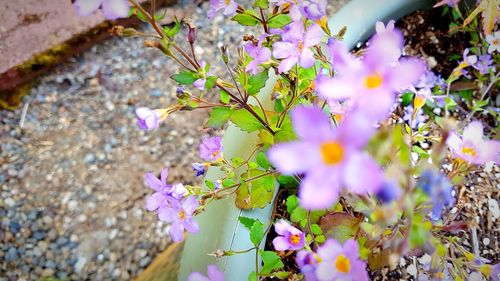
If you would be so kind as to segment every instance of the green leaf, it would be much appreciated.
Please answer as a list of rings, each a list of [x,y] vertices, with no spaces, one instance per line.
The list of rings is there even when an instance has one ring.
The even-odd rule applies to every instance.
[[[222,90],[220,92],[220,99],[221,103],[226,104],[228,104],[230,101],[230,97],[228,93],[226,91]]]
[[[260,129],[264,129],[265,127],[258,120],[258,119],[245,109],[240,109],[235,111],[234,112],[230,118],[233,123],[242,130],[248,132],[252,132]]]
[[[346,213],[340,212],[336,212],[325,215],[321,218],[320,223],[321,227],[326,235],[327,236],[335,239],[341,243],[343,243],[354,236],[358,231],[360,227],[361,220],[358,218]]]
[[[416,145],[415,145],[412,147],[412,151],[418,154],[419,156],[419,157],[423,158],[427,158],[429,157],[429,153],[420,147]]]
[[[299,203],[299,199],[298,197],[294,195],[290,195],[287,199],[286,201],[287,211],[289,213],[291,213],[298,207]]]
[[[239,157],[235,157],[231,159],[231,160],[233,164],[233,165],[237,166],[241,165],[244,161],[243,158]]]
[[[326,241],[326,237],[323,235],[319,235],[315,237],[315,240],[317,243],[321,243],[320,244],[325,242]]]
[[[291,273],[286,271],[277,271],[279,272],[275,272],[271,275],[279,279],[285,279],[289,276],[290,276]]]
[[[271,175],[260,176],[267,172],[259,170],[251,170],[247,173],[244,173],[241,178],[242,178],[241,186],[238,189],[236,193],[236,203],[235,201],[237,207],[243,209],[262,208],[268,205],[272,200],[274,192],[275,186],[275,176]],[[249,178],[256,178],[248,182],[245,180]]]
[[[213,181],[209,180],[205,180],[205,184],[209,189],[213,190],[215,189],[215,185]]]
[[[323,232],[319,225],[317,224],[312,224],[311,226],[311,230],[314,235],[322,235],[323,233]]]
[[[196,73],[191,71],[185,71],[180,73],[172,75],[171,78],[177,82],[182,85],[191,85],[198,79]]]
[[[413,100],[414,94],[410,92],[407,92],[402,95],[402,101],[401,103],[403,107],[405,107],[411,104],[412,104]]]
[[[292,222],[299,222],[306,219],[307,217],[307,210],[301,207],[296,207],[292,212],[290,218]]]
[[[260,140],[263,144],[270,145],[274,145],[274,137],[269,131],[265,130],[259,130],[258,137],[259,135]]]
[[[256,161],[259,166],[266,170],[270,168],[271,166],[269,162],[265,153],[261,151],[257,153],[256,157]]]
[[[254,26],[258,24],[259,22],[257,19],[250,15],[246,14],[236,14],[232,19],[232,20],[237,22],[242,25],[247,26]]]
[[[260,250],[259,252],[262,258],[264,264],[261,270],[262,275],[263,274],[268,274],[272,272],[274,270],[283,268],[284,266],[283,262],[282,262],[280,257],[273,251],[264,251]]]
[[[252,226],[250,230],[250,239],[254,246],[258,247],[264,236],[264,225],[258,220],[256,220]]]
[[[253,226],[257,220],[255,219],[242,216],[240,216],[239,219],[240,223],[244,225],[248,230],[251,230]]]
[[[229,178],[224,180],[223,180],[222,184],[224,188],[225,187],[234,186],[236,183],[237,182],[233,179]]]
[[[214,107],[211,112],[208,120],[207,125],[213,128],[219,128],[223,127],[226,122],[230,119],[233,112],[234,111],[230,108],[224,107]]]
[[[258,93],[265,85],[267,80],[268,80],[268,72],[266,71],[262,71],[262,72],[255,75],[250,75],[249,79],[248,77],[247,85],[245,85],[245,89],[246,89],[248,94],[250,95],[254,95]]]
[[[265,9],[269,7],[269,3],[268,0],[256,0],[254,4],[254,7],[259,7]]]
[[[180,22],[177,20],[175,20],[175,23],[173,27],[172,28],[164,27],[163,29],[166,36],[167,34],[167,37],[172,38],[180,31]]]
[[[278,14],[278,15],[273,17],[268,20],[268,26],[271,28],[281,28],[288,24],[292,21],[291,17],[288,15],[282,14]]]
[[[208,89],[212,89],[215,86],[217,78],[216,76],[210,76],[206,78],[205,89],[210,90]]]
[[[254,270],[253,272],[251,272],[248,278],[248,281],[258,281],[257,274]]]

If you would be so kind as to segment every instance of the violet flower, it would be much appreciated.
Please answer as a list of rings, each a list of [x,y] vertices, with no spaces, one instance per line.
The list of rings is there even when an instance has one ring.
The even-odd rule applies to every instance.
[[[274,226],[275,230],[278,235],[272,242],[274,247],[276,251],[297,250],[303,248],[305,244],[305,234],[301,231],[282,219],[276,222]]]
[[[172,185],[166,182],[168,175],[168,168],[161,170],[160,179],[150,172],[146,174],[144,178],[144,182],[155,192],[147,198],[146,205],[146,210],[151,211],[159,210],[168,206],[171,202],[179,200],[185,195],[187,191],[185,187],[180,183]]]
[[[321,261],[317,266],[316,271],[316,276],[319,281],[331,281],[335,280],[352,281],[368,281],[369,279],[366,269],[366,263],[361,260],[359,256],[359,250],[357,242],[353,239],[349,239],[342,245],[333,239],[328,239],[325,243],[318,248],[317,253]]]
[[[223,10],[223,15],[228,16],[233,16],[236,12],[238,7],[238,3],[236,1],[232,0],[210,0],[210,8],[208,12],[208,19],[212,19],[218,11]]]
[[[320,209],[329,207],[338,199],[340,188],[344,186],[354,193],[363,194],[376,191],[383,179],[381,168],[367,153],[363,152],[360,148],[365,145],[372,133],[368,128],[372,124],[357,121],[356,115],[349,115],[338,128],[333,128],[330,123],[330,119],[318,107],[297,106],[291,112],[292,123],[299,140],[294,142],[280,143],[272,147],[268,153],[269,159],[274,166],[284,174],[290,175],[297,174],[306,174],[300,185],[299,194],[301,205],[308,209]],[[363,173],[363,177],[358,176]]]
[[[327,0],[302,0],[299,5],[300,5],[300,10],[304,17],[313,21],[317,21],[322,19],[322,18],[326,16]]]
[[[500,52],[500,31],[497,31],[493,33],[493,35],[490,34],[486,35],[486,40],[489,45],[488,48],[488,53],[492,54],[494,52]]]
[[[491,67],[494,61],[493,60],[491,56],[492,55],[486,54],[484,55],[479,56],[477,63],[474,65],[472,66],[476,69],[483,75],[488,74]]]
[[[386,180],[384,182],[376,193],[377,198],[383,203],[386,204],[391,202],[400,198],[402,194],[402,190],[399,186],[398,184],[391,180]]]
[[[483,125],[478,121],[474,121],[464,128],[463,133],[461,137],[455,133],[451,133],[447,141],[447,143],[451,150],[454,156],[475,164],[483,164],[490,161],[500,162],[500,141],[488,140],[483,139]]]
[[[451,207],[454,202],[453,194],[452,196],[453,187],[447,178],[439,172],[435,172],[430,170],[425,170],[422,174],[417,184],[425,193],[429,195],[431,201],[432,209],[430,214],[430,218],[435,221],[439,220],[441,218],[443,209],[446,207]]]
[[[393,20],[389,20],[386,26],[384,23],[380,21],[377,21],[375,27],[376,33],[378,34],[382,34],[387,31],[390,32],[394,30],[395,26],[395,21]]]
[[[74,4],[78,15],[83,16],[88,16],[101,7],[104,15],[107,19],[113,20],[119,18],[123,18],[128,16],[130,8],[129,0],[77,0]]]
[[[135,110],[135,114],[137,119],[137,123],[140,129],[150,131],[155,129],[158,128],[160,121],[160,117],[157,111],[158,110],[152,110],[146,107],[140,107]]]
[[[202,142],[199,147],[199,151],[200,157],[206,161],[216,161],[220,158],[222,157],[223,147],[221,142],[222,138],[218,136],[214,136],[216,137],[211,137],[202,139]]]
[[[433,71],[429,70],[427,70],[420,78],[416,85],[414,86],[417,88],[425,88],[432,89],[436,86],[437,86],[442,89],[446,87],[446,83],[444,79],[439,75],[436,75]]]
[[[184,229],[191,233],[197,233],[199,230],[199,226],[197,222],[192,218],[194,211],[198,208],[199,204],[197,198],[194,196],[190,196],[181,201],[173,201],[171,207],[162,208],[158,212],[159,220],[171,223],[169,233],[171,237],[174,242],[179,242],[183,240]]]
[[[197,177],[205,174],[205,165],[201,163],[192,163],[191,165],[193,169],[196,173],[196,175]]]
[[[423,124],[427,119],[427,117],[423,114],[423,110],[419,108],[413,117],[413,121],[412,118],[413,113],[414,115],[414,110],[413,106],[409,105],[410,106],[404,107],[405,113],[402,118],[405,121],[414,129],[418,128],[423,125]]]
[[[290,24],[291,28],[282,34],[282,39],[285,41],[280,41],[273,44],[273,56],[279,59],[283,59],[278,66],[278,71],[281,73],[289,71],[297,62],[302,68],[310,68],[315,64],[314,54],[309,48],[320,43],[324,35],[323,31],[319,25],[315,24],[311,25],[304,33],[304,26],[302,22],[295,22]]]
[[[270,49],[266,47],[262,47],[262,42],[260,39],[257,46],[253,45],[255,44],[249,43],[245,44],[244,48],[248,54],[253,60],[249,62],[245,69],[246,72],[249,72],[254,75],[258,73],[259,71],[259,64],[261,64],[270,60],[271,58],[271,51]]]
[[[217,266],[212,264],[213,265],[208,265],[207,272],[207,276],[205,276],[198,272],[194,272],[190,274],[187,278],[187,281],[224,281],[224,273],[217,268]]]
[[[304,276],[306,281],[318,281],[318,280],[315,273],[319,258],[315,253],[308,251],[304,250],[300,250],[302,251],[297,252],[296,258],[296,262],[301,271],[301,272]]]
[[[370,45],[364,58],[360,61],[353,57],[342,43],[332,39],[327,43],[332,59],[332,63],[337,75],[330,80],[330,87],[318,88],[318,95],[329,99],[334,98],[341,93],[342,97],[348,97],[355,98],[357,108],[372,119],[378,121],[385,119],[395,102],[395,94],[417,82],[423,73],[425,68],[422,61],[411,59],[400,59],[403,40],[402,33],[397,29],[386,28],[383,32],[378,33],[370,39]]]

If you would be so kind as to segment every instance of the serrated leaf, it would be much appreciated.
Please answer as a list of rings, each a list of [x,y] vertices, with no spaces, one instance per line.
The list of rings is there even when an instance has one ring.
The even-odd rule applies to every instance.
[[[214,107],[211,112],[208,120],[207,125],[213,128],[219,128],[223,127],[226,122],[230,119],[233,112],[234,111],[230,108],[224,107]]]
[[[268,145],[274,145],[274,137],[269,131],[265,130],[259,130],[258,136],[262,143]]]
[[[239,219],[240,223],[244,225],[248,230],[251,230],[253,226],[257,220],[252,218],[241,216],[237,219]]]
[[[317,224],[312,224],[311,226],[311,230],[314,235],[322,235],[323,233],[323,232],[319,225]]]
[[[307,217],[307,212],[304,208],[300,207],[296,207],[292,212],[290,218],[292,222],[299,222],[306,219]]]
[[[324,243],[326,241],[326,237],[324,235],[320,235],[315,237],[315,241],[320,244]]]
[[[246,14],[236,14],[235,16],[230,19],[234,21],[235,21],[242,25],[247,26],[254,26],[258,24],[259,22],[257,19],[250,15]]]
[[[268,26],[271,28],[281,28],[290,23],[292,20],[290,16],[285,14],[279,14],[273,17],[268,20]]]
[[[205,89],[210,90],[208,89],[212,89],[215,86],[217,78],[216,76],[210,76],[206,78]]]
[[[292,213],[294,209],[295,210],[298,207],[299,203],[299,199],[298,197],[294,195],[291,195],[287,198],[286,203],[287,211],[288,213]]]
[[[268,0],[256,0],[254,4],[254,7],[259,7],[265,9],[269,7],[269,3]]]
[[[259,252],[262,258],[263,264],[264,264],[261,270],[262,275],[263,274],[268,274],[272,272],[274,270],[283,268],[284,266],[283,262],[282,262],[280,257],[273,251],[264,251],[260,250]]]
[[[182,85],[191,85],[198,79],[195,72],[187,71],[185,71],[180,73],[172,75],[171,78],[177,82]]]
[[[265,129],[265,128],[259,120],[249,112],[245,109],[240,109],[235,111],[234,111],[230,118],[233,123],[242,130],[248,132],[252,132],[261,129]],[[257,112],[261,111],[255,108]]]
[[[261,151],[259,151],[256,156],[256,161],[259,166],[266,170],[270,168],[271,166],[269,162],[265,153]]]
[[[238,208],[245,209],[262,208],[268,205],[272,200],[274,192],[275,186],[275,175],[267,175],[254,179],[247,183],[246,179],[250,178],[254,178],[260,176],[267,172],[259,170],[250,170],[249,172],[242,175],[242,184],[238,189],[236,193],[236,205]]]
[[[246,90],[249,95],[254,95],[258,93],[265,85],[267,80],[268,80],[268,74],[267,70],[262,72],[255,75],[250,75],[246,84],[245,87]]]
[[[255,220],[255,221],[250,229],[250,239],[254,246],[258,247],[264,236],[264,228],[263,230],[264,225],[258,220]]]
[[[167,37],[172,38],[180,31],[180,22],[177,20],[175,20],[174,25],[172,28],[164,27],[163,29],[166,36],[167,34]]]

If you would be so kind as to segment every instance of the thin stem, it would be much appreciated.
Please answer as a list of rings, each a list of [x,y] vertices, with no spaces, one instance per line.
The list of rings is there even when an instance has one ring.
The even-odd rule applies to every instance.
[[[263,113],[264,117],[266,123],[270,123],[269,122],[265,113],[265,110],[262,104],[259,99],[255,96],[252,96],[257,102]]]
[[[244,98],[242,93],[234,76],[234,74],[230,68],[228,64],[228,63],[225,62],[225,65],[229,74],[230,74],[231,79],[233,80],[234,84],[235,85],[238,92],[242,100],[245,100],[245,98]]]

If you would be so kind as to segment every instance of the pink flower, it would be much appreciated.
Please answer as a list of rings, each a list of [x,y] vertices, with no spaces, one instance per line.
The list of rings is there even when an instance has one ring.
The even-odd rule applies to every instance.
[[[216,265],[208,265],[207,277],[198,272],[194,272],[190,274],[187,278],[187,281],[224,281],[224,273],[218,269]]]
[[[223,15],[228,16],[232,16],[235,14],[238,7],[238,3],[233,0],[210,0],[210,8],[208,12],[208,18],[210,19],[214,17],[216,13],[220,10],[223,10]]]
[[[488,53],[492,54],[494,52],[500,52],[500,31],[497,31],[493,33],[493,35],[490,34],[486,35],[486,40],[489,45],[488,48]]]
[[[191,233],[197,233],[199,230],[199,226],[197,222],[192,218],[194,211],[198,208],[199,204],[197,198],[194,196],[190,196],[181,201],[173,201],[171,207],[162,208],[158,212],[159,220],[171,223],[169,233],[171,237],[174,242],[179,242],[183,240],[184,229]]]
[[[299,194],[301,205],[308,209],[320,209],[330,207],[338,198],[340,189],[344,186],[354,193],[363,194],[376,191],[382,182],[383,178],[381,169],[371,157],[360,149],[368,140],[374,130],[371,124],[357,114],[349,115],[338,128],[333,128],[330,123],[330,119],[318,107],[297,106],[291,113],[292,124],[299,138],[298,141],[277,144],[268,151],[269,159],[278,170],[285,174],[306,174],[300,185]]]
[[[336,240],[328,239],[323,245],[318,248],[317,253],[321,261],[317,266],[316,271],[316,278],[320,281],[331,281],[335,280],[352,281],[368,281],[369,279],[366,269],[366,263],[360,260],[358,245],[354,239],[350,239],[345,242],[344,245],[339,244]]]
[[[262,47],[262,40],[263,38],[260,39],[257,46],[251,43],[248,43],[243,46],[248,54],[253,60],[249,62],[245,69],[245,71],[249,72],[254,75],[258,73],[259,71],[259,64],[269,61],[271,58],[271,53],[270,49],[266,47]]]
[[[315,24],[311,25],[304,33],[304,26],[302,22],[295,22],[290,24],[290,28],[282,34],[283,41],[280,41],[273,44],[273,56],[279,59],[283,59],[280,63],[278,69],[279,73],[287,72],[297,63],[304,68],[310,68],[315,64],[314,54],[310,49],[311,47],[320,43],[324,35],[323,31],[319,25]]]
[[[305,236],[303,232],[291,225],[287,222],[282,219],[276,222],[274,227],[276,232],[279,236],[273,239],[273,244],[274,248],[278,251],[293,250],[297,250],[303,248],[305,244]]]
[[[462,137],[461,137],[455,133],[451,133],[450,137],[448,138],[447,143],[454,155],[467,161],[476,164],[483,164],[489,161],[494,161],[499,164],[500,141],[488,140],[483,139],[483,127],[481,123],[477,121],[474,121],[464,128]]]
[[[315,270],[316,272],[316,267],[319,261],[319,256],[315,253],[304,250],[302,250],[297,253],[296,258],[296,262],[301,271],[301,272],[304,276],[306,281],[319,281],[316,277]]]
[[[130,8],[130,3],[126,0],[77,0],[74,4],[78,14],[81,16],[88,16],[101,7],[104,15],[107,19],[113,20],[119,18],[123,18],[128,16]]]
[[[183,184],[180,183],[176,184],[167,184],[166,180],[168,176],[168,168],[161,170],[160,179],[150,172],[145,175],[144,181],[149,187],[156,192],[148,197],[146,203],[146,207],[148,211],[152,211],[159,210],[168,206],[173,201],[178,201],[185,195],[187,191]]]
[[[200,157],[206,161],[215,161],[222,157],[223,146],[222,145],[221,141],[221,137],[217,136],[213,137],[211,137],[203,139],[202,142],[199,147],[199,151]]]

